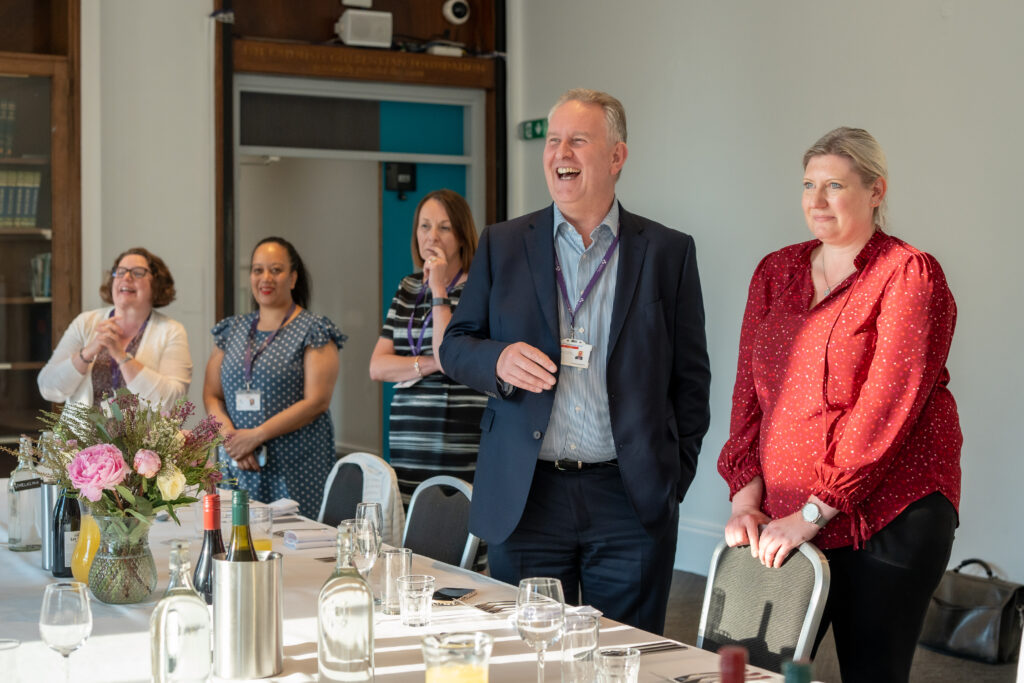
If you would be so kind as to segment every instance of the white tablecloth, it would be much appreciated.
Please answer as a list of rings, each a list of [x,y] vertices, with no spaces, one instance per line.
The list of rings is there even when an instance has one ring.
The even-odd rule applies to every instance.
[[[77,683],[117,683],[149,680],[149,615],[167,585],[168,542],[174,538],[190,538],[194,560],[201,544],[190,510],[180,509],[181,528],[170,521],[155,523],[149,538],[161,578],[156,593],[149,602],[130,606],[112,606],[93,600],[94,631],[84,646],[71,655],[72,679]],[[491,615],[471,607],[458,605],[434,608],[431,625],[420,628],[403,627],[398,617],[378,614],[375,620],[375,647],[376,681],[386,683],[422,682],[424,678],[420,640],[427,633],[483,630],[495,637],[490,672],[491,683],[535,681],[535,654],[524,646],[504,615]],[[29,682],[61,680],[61,658],[39,639],[38,620],[44,586],[56,580],[41,568],[40,552],[15,553],[7,550],[7,479],[0,479],[0,638],[16,638],[22,642],[12,655],[0,653],[0,680]],[[285,547],[280,536],[274,536],[274,549],[284,555],[284,671],[270,681],[317,681],[316,606],[319,590],[333,569],[333,548],[294,550]],[[436,576],[436,585],[477,589],[470,603],[514,599],[515,588],[487,577],[419,556],[414,556],[413,572]],[[671,681],[678,675],[718,671],[718,656],[690,646],[680,650],[643,654],[640,681]],[[660,637],[602,618],[600,646],[645,643],[664,640]],[[558,645],[548,656],[547,680],[559,681]],[[275,525],[275,530],[316,526],[315,522],[305,520]],[[782,680],[774,675],[769,680]]]

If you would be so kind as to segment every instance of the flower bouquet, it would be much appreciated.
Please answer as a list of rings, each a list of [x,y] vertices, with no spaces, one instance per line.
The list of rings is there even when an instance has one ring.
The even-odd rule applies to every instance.
[[[195,412],[192,402],[180,401],[164,411],[122,388],[109,400],[96,407],[70,403],[59,413],[44,411],[41,419],[53,433],[53,440],[39,452],[39,463],[57,485],[89,507],[100,530],[99,548],[89,571],[89,587],[100,600],[116,603],[137,602],[148,598],[156,587],[156,570],[148,544],[148,531],[155,514],[163,509],[180,525],[174,508],[197,501],[193,495],[199,488],[210,489],[223,478],[210,453],[222,440],[217,419],[208,415],[192,430],[182,430],[183,423]]]

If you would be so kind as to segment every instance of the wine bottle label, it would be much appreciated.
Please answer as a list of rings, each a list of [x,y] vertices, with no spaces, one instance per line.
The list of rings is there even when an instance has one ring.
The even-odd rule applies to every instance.
[[[40,488],[43,482],[41,478],[36,477],[19,481],[15,481],[11,483],[12,488],[15,492],[32,489]]]
[[[77,543],[80,531],[69,531],[64,533],[64,560],[65,568],[70,568],[74,548]]]

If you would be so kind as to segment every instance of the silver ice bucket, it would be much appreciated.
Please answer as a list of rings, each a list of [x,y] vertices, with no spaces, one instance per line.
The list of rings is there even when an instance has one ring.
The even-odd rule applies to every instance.
[[[215,675],[221,678],[238,679],[264,678],[278,674],[283,670],[283,592],[282,557],[279,552],[259,553],[264,560],[256,562],[227,562],[223,553],[214,555],[213,578],[213,618],[214,638],[213,659]]]
[[[43,483],[40,488],[40,507],[38,521],[41,540],[41,566],[43,570],[52,571],[55,549],[52,542],[52,529],[55,506],[60,495],[60,489],[57,485]]]

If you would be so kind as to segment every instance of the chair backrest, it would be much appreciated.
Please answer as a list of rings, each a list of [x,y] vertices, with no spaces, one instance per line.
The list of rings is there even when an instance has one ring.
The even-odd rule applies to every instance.
[[[449,476],[435,476],[424,481],[413,492],[407,514],[403,545],[418,554],[450,564],[471,569],[480,540],[469,532],[469,514],[473,487],[465,481]]]
[[[343,520],[353,518],[355,514],[358,503],[362,501],[364,480],[362,468],[357,464],[338,459],[333,467],[326,480],[321,507],[317,521],[334,527]]]
[[[326,480],[323,498],[318,520],[324,524],[337,525],[340,521],[354,517],[359,502],[376,502],[381,504],[383,523],[382,537],[385,544],[395,546],[399,545],[405,521],[396,474],[388,463],[376,455],[363,452],[355,452],[340,458],[335,464]]]
[[[790,555],[779,569],[765,568],[750,552],[749,546],[728,547],[723,539],[716,548],[710,566],[696,645],[706,650],[717,651],[721,646],[735,644],[747,647],[750,664],[781,673],[782,663],[788,659],[809,659],[824,609],[830,582],[828,563],[821,551],[811,543],[804,543]]]

